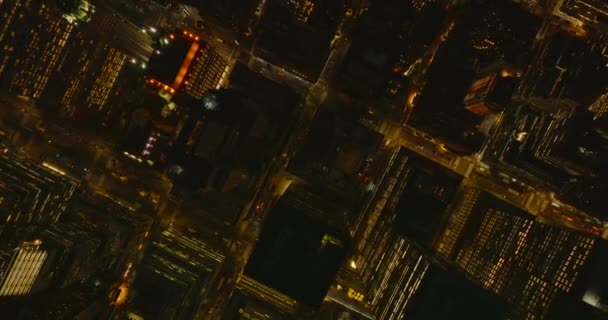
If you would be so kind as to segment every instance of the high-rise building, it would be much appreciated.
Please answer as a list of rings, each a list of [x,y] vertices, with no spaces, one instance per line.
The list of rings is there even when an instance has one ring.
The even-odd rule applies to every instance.
[[[543,319],[557,295],[570,292],[598,240],[591,236],[560,227],[552,226],[536,222],[533,216],[475,188],[465,188],[446,229],[436,244],[437,252],[445,258],[454,262],[458,269],[468,277],[478,282],[485,288],[502,297],[514,307],[510,317],[514,319]]]
[[[0,194],[1,200],[0,205],[2,209],[0,230],[9,225],[33,225],[57,222],[65,209],[77,187],[77,181],[67,177],[62,171],[49,164],[40,165],[10,157],[2,156],[0,160]]]
[[[390,153],[387,160],[386,169],[382,174],[382,178],[378,183],[377,191],[365,207],[366,209],[360,225],[358,225],[357,232],[354,237],[356,244],[354,257],[353,259],[361,276],[361,280],[366,284],[372,276],[376,265],[376,260],[381,258],[377,254],[384,249],[389,238],[392,228],[392,221],[389,219],[385,219],[386,212],[391,212],[394,208],[404,187],[402,181],[408,172],[406,165],[408,158],[406,153],[398,149]]]
[[[207,90],[220,88],[227,79],[229,68],[227,61],[216,53],[207,43],[201,41],[200,36],[187,30],[177,30],[161,40],[161,46],[151,55],[148,65],[148,82],[150,86],[157,88],[169,95],[182,93],[194,99],[200,99]]]
[[[359,242],[352,266],[359,276],[364,285],[365,300],[375,312],[377,319],[399,319],[411,317],[417,319],[439,319],[446,316],[442,311],[448,311],[459,315],[463,318],[468,317],[471,307],[466,307],[466,300],[479,306],[478,314],[484,314],[489,319],[500,319],[506,310],[506,304],[462,276],[443,267],[434,257],[434,243],[441,234],[449,218],[451,204],[456,194],[460,179],[446,172],[409,151],[396,151],[390,158],[384,178],[380,183],[376,195],[368,207],[369,214],[366,218],[368,225],[364,225],[358,232]],[[438,282],[450,283],[454,291],[439,289]],[[445,303],[444,307],[432,308],[430,300],[439,305]],[[455,302],[466,295],[463,301]]]
[[[211,274],[223,261],[225,257],[218,249],[191,235],[171,228],[162,231],[158,239],[153,240],[137,271],[133,287],[136,292],[132,304],[129,308],[132,312],[144,318],[169,319],[192,319],[200,304],[204,286]]]
[[[126,54],[107,44],[92,38],[90,30],[82,28],[75,31],[73,36],[65,51],[65,55],[57,66],[52,75],[51,81],[40,98],[41,105],[55,105],[60,104],[65,111],[74,115],[80,112],[88,110],[94,112],[108,111],[108,102],[115,92],[115,87],[127,60]]]
[[[255,285],[245,283],[241,285],[248,292],[262,298],[267,295],[265,290],[278,292],[277,297],[283,295],[288,298],[277,298],[275,304],[286,305],[285,309],[296,308],[296,304],[316,310],[320,306],[344,259],[349,245],[349,238],[341,221],[343,215],[341,206],[329,197],[330,193],[321,193],[312,189],[308,186],[299,185],[290,187],[272,210],[243,274]]]
[[[606,275],[601,271],[608,267],[608,260],[606,254],[607,246],[607,242],[600,240],[593,248],[589,258],[576,281],[569,292],[560,294],[554,301],[548,314],[547,319],[563,320],[577,318],[595,320],[605,319],[608,311],[607,295],[608,281]]]
[[[457,192],[461,177],[429,161],[410,154],[407,164],[407,175],[403,181],[404,188],[393,210],[394,218],[393,230],[424,248],[432,248],[449,214],[448,209]]]
[[[518,80],[517,81],[518,72],[507,66],[501,63],[497,63],[478,71],[476,76],[464,99],[465,108],[469,111],[477,115],[483,116],[501,111],[510,101],[511,97],[515,91]]]
[[[558,30],[547,35],[533,47],[529,64],[522,74],[521,81],[517,95],[527,97],[571,99],[583,104],[591,103],[590,98],[594,98],[602,94],[604,89],[608,83],[604,82],[608,57],[605,53],[606,49],[605,39],[595,33],[585,37],[579,37],[568,32]],[[595,83],[590,87],[588,83]]]
[[[142,15],[140,10],[135,10],[135,16],[119,10],[122,8],[135,8],[137,5],[131,1],[121,1],[121,5],[112,4],[111,1],[100,1],[96,3],[95,13],[88,24],[99,40],[127,54],[130,58],[134,58],[138,65],[142,66],[148,59],[153,50],[153,41],[152,36],[148,30],[140,28],[143,25],[149,25],[149,22],[138,22],[139,18],[149,18],[154,21],[154,14],[148,11]]]
[[[453,173],[442,168],[437,164],[423,158],[409,150],[402,149],[392,154],[375,196],[366,207],[370,209],[364,219],[368,223],[359,228],[358,243],[356,264],[361,271],[362,278],[365,283],[373,273],[373,269],[384,254],[384,249],[388,250],[387,243],[394,233],[417,243],[420,248],[431,248],[442,228],[449,213],[447,209],[456,194],[461,178]]]
[[[418,95],[410,95],[411,101],[415,106],[408,119],[410,125],[432,136],[447,146],[450,150],[460,154],[468,154],[476,152],[481,148],[484,138],[480,129],[482,118],[476,115],[488,114],[493,105],[492,101],[500,96],[501,87],[514,78],[500,78],[498,71],[496,77],[488,74],[475,75],[476,71],[483,71],[478,68],[501,60],[517,69],[524,65],[540,21],[539,18],[524,11],[514,4],[507,1],[487,2],[470,1],[466,9],[461,12],[468,17],[457,21],[451,30],[443,35],[444,41],[441,45],[428,69],[425,85],[421,89]],[[463,105],[463,98],[468,92],[474,96],[466,97],[463,108],[454,108],[450,106]],[[497,80],[498,88],[493,87],[492,78]],[[485,95],[484,90],[490,90],[491,94]],[[465,106],[474,112],[466,111]],[[474,89],[482,92],[473,93]]]
[[[189,95],[197,99],[201,99],[206,91],[212,89],[220,89],[227,79],[229,70],[226,60],[217,53],[213,48],[206,44],[200,56],[196,57],[190,69],[187,73],[184,79],[184,92]]]
[[[74,26],[61,16],[61,12],[47,1],[18,0],[20,1],[5,1],[0,4],[0,15],[4,24],[0,28],[0,87],[13,93],[36,99],[39,98],[48,82],[53,69],[59,64],[67,43],[73,31]]]
[[[579,27],[585,27],[600,28],[605,31],[608,26],[608,5],[605,1],[599,0],[559,0],[554,7],[554,14],[558,17],[563,19]]]
[[[101,255],[104,254],[103,249],[103,238],[96,235],[94,230],[88,230],[80,225],[60,222],[49,226],[40,232],[40,239],[44,244],[44,248],[48,254],[47,261],[37,284],[37,288],[58,288],[70,286],[77,282],[84,281],[97,274],[99,271],[98,267],[102,266]],[[101,253],[97,256],[91,256],[92,252]]]
[[[424,268],[420,277],[410,276],[408,272],[396,273],[405,284],[404,287],[411,290],[415,290],[408,305],[401,308],[392,308],[395,317],[383,315],[377,319],[401,319],[424,320],[457,319],[481,318],[486,319],[505,319],[509,309],[507,302],[479,286],[458,272],[447,268],[437,263],[432,263],[425,268],[425,264],[419,260],[413,267]],[[393,299],[398,297],[400,291],[396,291],[392,294]]]
[[[506,112],[500,125],[486,145],[484,155],[489,161],[501,164],[507,167],[523,169],[525,176],[518,174],[526,179],[537,177],[543,184],[558,185],[564,182],[572,176],[586,176],[593,175],[594,170],[580,154],[577,145],[584,141],[584,135],[576,136],[577,131],[569,130],[574,127],[579,127],[586,122],[585,119],[591,119],[591,115],[578,114],[586,112],[571,100],[543,99],[527,99],[523,100],[515,100]]]
[[[99,73],[96,77],[87,97],[86,101],[89,107],[99,111],[105,107],[111,93],[125,63],[127,58],[126,54],[114,48],[111,48],[106,46],[104,52],[104,58]]]
[[[340,18],[345,12],[345,2],[340,1],[334,2],[311,0],[275,0],[260,2],[260,11],[256,13],[256,20],[259,19],[258,31],[256,37],[255,56],[263,61],[280,67],[302,79],[309,82],[315,82],[323,70],[332,48],[330,45],[340,23]],[[302,42],[301,39],[308,39]]]
[[[42,241],[38,240],[28,242],[23,242],[15,251],[8,267],[3,271],[0,289],[0,296],[18,296],[27,295],[32,289],[46,260],[48,255],[47,251],[41,248]]]
[[[419,71],[423,64],[423,60],[440,33],[446,18],[446,12],[440,2],[432,0],[419,0],[417,1],[387,1],[372,3],[366,13],[358,22],[361,26],[357,33],[353,33],[352,42],[341,67],[334,78],[330,79],[332,86],[374,107],[373,111],[386,113],[396,109],[400,111],[407,94],[408,83],[413,75]],[[385,35],[381,41],[377,36],[379,34]],[[400,41],[400,39],[410,39],[406,42]]]
[[[375,267],[368,291],[368,300],[375,312],[378,319],[399,319],[403,318],[408,306],[415,295],[429,268],[432,264],[431,258],[425,255],[423,251],[414,244],[406,239],[396,235],[387,237],[386,248],[392,248],[389,250],[384,250],[380,260],[374,261]]]

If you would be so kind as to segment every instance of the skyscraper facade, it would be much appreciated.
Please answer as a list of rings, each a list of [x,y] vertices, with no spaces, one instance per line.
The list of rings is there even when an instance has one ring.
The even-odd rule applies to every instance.
[[[205,284],[212,272],[218,264],[222,263],[225,257],[218,249],[212,247],[192,235],[172,228],[162,230],[160,236],[152,242],[150,250],[143,259],[133,286],[139,292],[133,304],[132,312],[145,318],[156,317],[163,319],[191,319],[198,309]]]
[[[306,314],[311,310],[318,309],[325,297],[345,257],[350,241],[343,224],[339,222],[342,218],[342,209],[329,193],[321,193],[306,185],[291,185],[274,208],[244,270],[245,277],[236,285],[243,287],[257,297],[292,314]]]
[[[96,112],[109,110],[108,102],[116,91],[116,85],[128,59],[125,53],[107,44],[93,39],[88,31],[80,29],[75,31],[68,45],[64,56],[54,72],[50,82],[40,99],[41,104],[55,107],[59,106],[67,112],[73,114],[81,110],[90,110]]]
[[[436,245],[439,254],[455,263],[457,267],[468,277],[478,282],[485,288],[502,297],[514,306],[512,317],[518,319],[541,319],[546,315],[556,295],[571,291],[597,240],[592,236],[563,228],[544,224],[535,221],[533,216],[475,188],[471,189],[465,188],[447,227]]]
[[[19,160],[13,157],[1,156],[0,161],[0,178],[2,183],[0,187],[0,195],[2,199],[0,205],[2,209],[0,231],[3,227],[15,224],[24,225],[33,225],[57,222],[65,210],[77,186],[77,181],[63,175],[52,166],[37,165],[28,161]]]
[[[0,30],[0,86],[13,93],[36,99],[40,97],[46,85],[53,70],[59,63],[73,30],[74,26],[64,19],[60,15],[50,2],[46,1],[20,0],[18,1],[5,1],[0,4],[0,16],[4,22]]]
[[[32,289],[41,270],[47,258],[48,252],[41,248],[41,240],[21,243],[14,253],[11,261],[7,268],[3,270],[3,275],[0,287],[0,296],[20,296],[28,294]]]
[[[576,147],[570,145],[578,143],[575,137],[566,136],[566,132],[573,132],[568,129],[575,125],[581,126],[577,116],[582,108],[570,100],[546,99],[515,100],[504,114],[499,128],[487,143],[488,148],[484,152],[484,156],[488,161],[512,168],[525,168],[525,171],[519,171],[522,178],[530,180],[537,180],[542,179],[544,185],[558,185],[573,176],[588,176],[593,175],[593,169],[581,159],[577,159]],[[512,132],[506,136],[505,132]]]

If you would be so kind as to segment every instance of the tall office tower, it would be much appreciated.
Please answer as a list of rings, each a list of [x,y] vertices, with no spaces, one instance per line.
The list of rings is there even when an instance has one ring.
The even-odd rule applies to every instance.
[[[478,70],[474,80],[464,99],[465,108],[469,111],[480,116],[485,116],[491,113],[498,113],[509,103],[518,83],[518,71],[502,62],[498,62],[484,68]]]
[[[409,77],[419,70],[422,63],[422,59],[434,40],[440,33],[446,13],[442,6],[435,5],[430,1],[387,1],[372,3],[364,18],[357,21],[361,27],[352,36],[352,43],[338,72],[330,81],[333,86],[348,94],[354,98],[364,100],[367,104],[375,106],[374,111],[380,113],[390,111],[396,105],[402,105],[405,98],[403,95],[407,92]],[[386,38],[381,41],[377,38],[377,34],[384,34]],[[398,39],[409,39],[406,43]],[[417,8],[421,8],[419,13],[416,13]]]
[[[271,0],[261,2],[254,21],[260,21],[257,25],[255,53],[256,57],[285,69],[309,82],[315,82],[323,70],[332,48],[330,45],[340,23],[339,17],[343,16],[346,10],[345,2],[339,1],[332,2],[311,0]],[[307,39],[307,41],[300,41],[300,39]]]
[[[375,261],[374,269],[369,281],[368,300],[375,312],[377,319],[402,319],[407,308],[418,289],[432,263],[431,258],[425,255],[423,250],[419,248],[413,243],[401,236],[395,235],[387,236],[383,244],[386,246],[381,249],[383,253],[379,260]]]
[[[0,232],[11,225],[33,225],[57,222],[65,209],[77,187],[77,181],[63,175],[50,165],[39,165],[26,161],[10,157],[2,156],[0,160],[0,195],[2,200],[0,204],[0,222]]]
[[[218,249],[193,236],[171,228],[162,231],[158,239],[153,240],[137,270],[136,278],[133,284],[134,298],[129,307],[129,311],[146,319],[192,319],[201,302],[202,290],[212,273],[223,261],[225,257]]]
[[[328,192],[321,192],[304,185],[292,185],[273,208],[242,275],[236,287],[244,293],[265,301],[292,315],[299,313],[314,314],[321,304],[343,261],[349,245],[349,237],[341,221],[343,217],[343,210],[340,203],[335,201]]]
[[[40,104],[54,106],[58,104],[68,113],[75,114],[88,111],[97,112],[108,111],[108,101],[115,93],[115,88],[127,59],[127,55],[121,51],[95,39],[91,36],[91,32],[83,27],[75,31],[72,39],[66,47],[65,55],[52,75],[51,81],[40,98]]]
[[[460,179],[450,174],[429,161],[423,159],[409,151],[403,150],[394,155],[388,176],[379,187],[379,193],[371,207],[371,215],[368,219],[368,224],[362,232],[363,236],[357,250],[356,264],[367,290],[373,308],[388,318],[392,309],[403,310],[416,291],[417,282],[404,280],[410,278],[422,278],[426,267],[430,266],[431,260],[426,254],[433,245],[434,239],[439,233],[446,219],[447,209],[456,192]],[[407,292],[401,299],[394,293],[399,291]]]
[[[600,34],[591,34],[586,37],[579,37],[566,31],[558,31],[549,34],[537,44],[533,49],[528,67],[523,71],[521,84],[518,89],[518,95],[528,97],[571,99],[583,104],[590,103],[589,99],[599,96],[608,83],[606,79],[606,70],[605,66],[608,62],[605,41]],[[595,83],[590,87],[588,83]]]
[[[137,18],[119,11],[117,8],[134,7],[134,3],[128,0],[126,4],[120,5],[112,4],[107,1],[97,1],[95,12],[88,25],[95,34],[96,38],[101,40],[104,43],[125,53],[130,57],[136,59],[138,64],[147,61],[150,55],[153,51],[153,42],[152,35],[144,29],[142,30],[141,25],[146,25],[149,23],[136,23]],[[136,10],[137,14],[141,16],[141,12]]]
[[[415,107],[408,120],[410,125],[436,138],[455,152],[462,154],[477,153],[482,146],[484,138],[479,132],[482,119],[463,108],[455,108],[447,106],[462,105],[463,98],[470,89],[470,85],[475,77],[476,68],[501,60],[516,67],[524,64],[541,19],[525,11],[509,1],[501,1],[485,2],[471,1],[469,8],[461,11],[467,17],[454,24],[453,29],[445,35],[445,39],[428,70],[426,83],[415,98]],[[471,108],[481,107],[476,112],[480,114],[486,113],[483,106],[477,105]],[[483,86],[483,82],[478,84]]]
[[[40,96],[49,79],[52,70],[57,66],[74,27],[67,20],[63,19],[60,12],[54,8],[50,1],[17,0],[0,2],[0,16],[3,22],[0,28],[0,87],[13,93],[36,99]]]
[[[347,319],[376,319],[381,320],[404,319],[427,320],[454,319],[505,319],[510,308],[507,302],[467,278],[462,274],[452,268],[432,258],[432,254],[425,253],[408,240],[394,238],[399,242],[389,242],[395,250],[386,252],[390,259],[397,258],[392,265],[387,268],[379,267],[376,274],[378,287],[383,293],[370,296],[366,304],[372,306],[374,312],[367,312],[358,310],[356,301],[364,298],[362,293],[354,293],[352,289],[346,289],[338,285],[338,291],[347,291],[348,299],[341,304],[347,307],[347,311],[341,312],[352,317]],[[328,311],[335,311],[329,314],[325,313],[322,319],[326,320],[335,319],[337,314],[335,306]]]
[[[409,302],[401,308],[389,305],[393,314],[389,315],[385,314],[379,315],[377,319],[400,319],[423,320],[458,319],[492,319],[496,320],[505,319],[510,307],[504,300],[479,286],[458,272],[435,263],[425,265],[419,261],[413,267],[423,267],[422,276],[417,277],[406,272],[399,274],[399,280],[406,283],[407,289],[417,287]],[[394,291],[391,298],[398,299],[400,291]]]
[[[608,5],[605,1],[599,0],[561,0],[556,3],[554,10],[554,15],[569,22],[578,27],[589,27],[604,30],[608,27]]]
[[[391,213],[393,217],[393,231],[403,236],[423,248],[432,248],[435,240],[443,226],[449,214],[447,210],[455,195],[462,178],[432,162],[409,152],[406,165],[407,174],[401,182],[403,186],[403,190]]]
[[[87,230],[82,224],[62,222],[48,226],[40,232],[40,238],[43,243],[48,256],[43,272],[39,277],[37,284],[37,288],[60,288],[69,286],[81,281],[85,281],[100,272],[101,260],[101,255],[104,254],[103,239],[96,234],[97,230]],[[92,257],[92,251],[100,254]]]
[[[474,188],[464,189],[446,228],[436,243],[436,249],[441,256],[453,262],[468,277],[478,282],[485,288],[502,297],[512,305],[510,319],[543,319],[556,296],[570,292],[578,278],[582,275],[583,268],[598,240],[591,236],[567,229],[536,222],[532,216],[487,193]]]
[[[104,59],[99,72],[92,86],[86,99],[87,104],[89,108],[100,111],[106,107],[106,103],[112,92],[124,65],[127,58],[126,54],[114,48],[105,45],[104,52]]]
[[[488,319],[502,319],[507,309],[505,303],[455,272],[451,271],[434,258],[433,249],[435,239],[440,236],[447,221],[451,202],[455,196],[460,179],[446,172],[409,151],[399,150],[391,155],[387,168],[376,195],[369,205],[368,225],[361,227],[358,236],[360,237],[353,265],[365,284],[365,300],[374,311],[377,319],[442,319],[451,313],[455,317],[467,318],[477,314]],[[471,308],[475,304],[479,308]]]
[[[200,100],[206,91],[213,89],[220,89],[227,79],[228,75],[227,61],[216,52],[213,48],[208,45],[205,45],[200,55],[196,57],[190,69],[187,73],[184,79],[184,92],[190,96]]]
[[[407,169],[406,164],[408,160],[407,153],[397,148],[389,154],[385,171],[381,175],[382,179],[377,182],[378,186],[375,194],[364,207],[366,208],[361,224],[357,227],[357,232],[353,238],[356,240],[353,260],[364,283],[368,282],[372,276],[376,265],[378,265],[375,260],[381,257],[376,254],[382,250],[388,241],[392,227],[391,219],[385,219],[386,212],[391,212],[394,208],[404,187],[402,182],[407,174]]]
[[[125,202],[116,198],[110,199],[98,196],[93,197],[89,196],[85,199],[77,198],[75,205],[78,209],[79,219],[77,223],[80,224],[82,230],[101,238],[107,245],[96,257],[96,262],[106,275],[111,275],[121,277],[129,264],[139,259],[141,254],[142,244],[149,238],[154,219],[150,211],[142,209],[136,210],[124,206]]]
[[[542,184],[559,186],[573,176],[590,176],[600,168],[594,165],[585,155],[585,149],[580,149],[590,138],[589,133],[594,129],[591,125],[592,116],[589,112],[572,101],[552,99],[527,99],[523,100],[515,100],[504,116],[499,128],[495,131],[484,152],[484,157],[493,162],[511,168],[518,168],[521,178],[536,180]],[[521,169],[525,170],[525,176]]]
[[[18,296],[27,295],[31,291],[46,260],[48,255],[47,251],[41,248],[42,241],[38,240],[21,243],[14,253],[10,263],[6,269],[2,273],[2,280],[0,284],[0,296]]]
[[[600,240],[594,247],[587,262],[581,271],[579,276],[569,292],[560,294],[554,301],[548,314],[546,319],[559,320],[564,320],[576,318],[594,320],[606,319],[608,312],[608,279],[603,271],[608,267],[607,251],[608,249],[607,242]]]
[[[160,89],[162,93],[171,95],[182,94],[194,99],[200,99],[207,90],[220,88],[227,79],[229,69],[227,61],[221,57],[206,43],[201,41],[199,36],[187,30],[178,30],[161,40],[161,45],[150,58],[148,65],[148,82],[150,86]]]

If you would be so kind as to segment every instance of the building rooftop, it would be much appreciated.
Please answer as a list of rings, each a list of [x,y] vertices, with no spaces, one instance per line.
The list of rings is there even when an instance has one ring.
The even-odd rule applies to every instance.
[[[2,212],[0,220],[6,223],[23,224],[32,224],[56,222],[64,211],[78,185],[77,181],[69,177],[62,171],[51,165],[39,165],[29,161],[0,155],[0,206]]]

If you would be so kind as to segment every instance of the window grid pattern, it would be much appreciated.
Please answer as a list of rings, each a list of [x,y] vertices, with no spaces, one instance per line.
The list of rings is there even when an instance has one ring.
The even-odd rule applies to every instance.
[[[490,208],[485,214],[480,229],[472,242],[458,253],[455,264],[469,277],[478,281],[487,289],[503,297],[515,306],[520,315],[517,319],[541,319],[557,292],[569,292],[578,275],[580,269],[586,261],[595,242],[594,238],[568,230],[538,223],[528,218]]]

